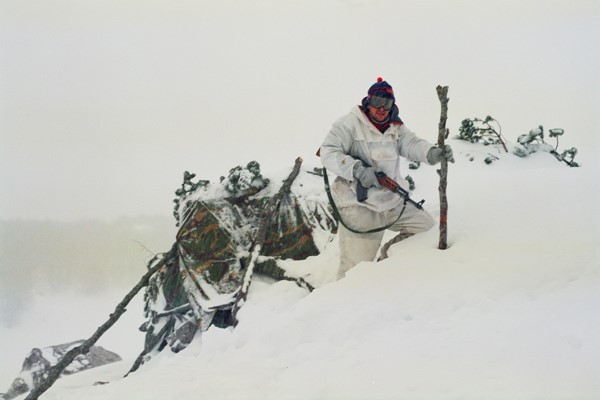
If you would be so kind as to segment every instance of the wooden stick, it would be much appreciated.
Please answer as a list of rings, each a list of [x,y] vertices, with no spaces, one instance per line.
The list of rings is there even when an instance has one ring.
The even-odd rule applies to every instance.
[[[440,203],[440,221],[439,230],[440,228],[439,244],[438,248],[442,250],[447,249],[447,221],[448,203],[446,191],[447,185],[448,161],[443,157],[440,168],[437,172],[440,177],[439,189]],[[449,100],[447,96],[448,90],[448,86],[443,87],[438,85],[436,89],[441,105],[441,112],[439,124],[438,141],[438,147],[443,148],[445,144],[445,139],[448,137],[449,131],[446,126],[448,107],[448,102]]]
[[[292,171],[288,177],[284,182],[278,193],[274,195],[269,203],[261,220],[252,252],[250,261],[245,273],[242,285],[237,295],[232,311],[234,326],[238,324],[237,315],[238,311],[243,305],[246,300],[251,280],[256,262],[266,239],[267,228],[271,221],[276,211],[283,196],[290,192],[291,186],[297,176],[298,176],[303,159],[299,157],[295,160],[295,164]]]

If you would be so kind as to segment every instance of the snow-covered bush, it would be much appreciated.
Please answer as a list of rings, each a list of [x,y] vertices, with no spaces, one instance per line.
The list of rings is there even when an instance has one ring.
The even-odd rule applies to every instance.
[[[554,148],[544,140],[544,129],[542,125],[539,125],[538,128],[532,129],[528,134],[524,134],[518,137],[518,144],[513,150],[514,154],[521,157],[525,157],[537,151],[543,151],[554,155],[557,160],[565,162],[568,165],[572,167],[579,167],[578,163],[574,161],[574,158],[577,153],[577,149],[573,147],[560,153],[558,151],[559,136],[564,135],[564,130],[560,128],[550,129],[549,132],[549,137],[557,139]]]
[[[225,190],[231,194],[235,198],[240,198],[245,196],[252,192],[257,192],[263,189],[269,184],[269,180],[263,177],[260,170],[260,164],[255,161],[249,162],[245,168],[238,166],[231,169],[227,178],[221,177],[221,182],[225,181]]]
[[[546,152],[552,154],[557,160],[562,161],[573,168],[581,166],[573,160],[577,152],[577,148],[573,148],[565,150],[561,153],[558,152],[558,147],[559,137],[564,134],[564,129],[560,128],[556,128],[548,130],[548,137],[557,139],[554,148],[544,140],[545,136],[543,126],[541,125],[526,134],[520,135],[515,146],[511,146],[514,154],[520,157],[525,157],[536,152]],[[499,122],[490,116],[488,116],[483,120],[476,118],[467,118],[462,121],[457,139],[468,141],[472,143],[481,143],[485,145],[501,145],[507,153],[508,151],[506,143],[501,134],[501,128]],[[487,165],[491,164],[499,159],[498,157],[491,155],[484,160]]]
[[[501,132],[501,127],[498,121],[488,115],[484,120],[477,118],[470,119],[468,118],[463,120],[459,129],[459,134],[457,138],[459,139],[468,141],[472,143],[481,143],[485,145],[490,145],[501,144],[506,152],[508,152],[505,142],[502,137]]]
[[[578,163],[573,161],[574,158],[577,153],[577,150],[574,146],[570,149],[563,151],[559,156],[557,152],[555,155],[560,161],[563,161],[572,167],[578,167],[579,165]]]
[[[551,146],[544,141],[544,131],[543,126],[540,125],[538,128],[533,129],[527,134],[520,135],[517,140],[518,144],[513,150],[513,153],[521,157],[525,157],[535,152],[540,151],[550,152],[553,150]]]
[[[489,154],[489,156],[484,159],[484,162],[489,165],[490,163],[491,165],[494,161],[499,160],[499,158],[491,154]]]
[[[204,180],[192,181],[196,176],[196,174],[185,171],[182,186],[175,191],[176,197],[173,201],[175,204],[173,214],[176,220],[176,226],[180,227],[182,209],[184,214],[188,207],[197,196],[190,196],[199,190],[208,190],[209,186],[214,190],[221,190],[230,194],[233,200],[238,200],[253,194],[263,189],[268,186],[269,180],[263,177],[260,170],[260,164],[255,161],[251,161],[245,167],[237,166],[231,169],[227,178],[221,176],[218,186],[210,185],[210,181]]]
[[[183,182],[180,188],[175,191],[176,197],[173,201],[175,204],[173,214],[175,218],[176,222],[176,226],[179,226],[180,217],[179,212],[181,204],[190,193],[195,192],[198,188],[205,187],[210,183],[208,180],[200,180],[197,182],[193,182],[193,180],[196,176],[196,174],[185,171],[184,174]]]
[[[409,175],[408,174],[405,178],[406,180],[409,184],[409,190],[411,191],[415,190],[416,186],[414,179]]]
[[[409,169],[415,170],[419,168],[421,163],[422,162],[416,161],[411,161],[409,164]]]

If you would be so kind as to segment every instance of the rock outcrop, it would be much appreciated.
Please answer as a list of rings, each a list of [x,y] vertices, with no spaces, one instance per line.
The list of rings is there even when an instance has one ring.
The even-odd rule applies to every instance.
[[[9,400],[29,391],[40,384],[47,377],[49,369],[55,364],[71,349],[83,343],[83,339],[75,342],[41,348],[34,348],[25,359],[19,376],[15,378],[8,391],[3,396],[4,399]],[[63,371],[63,375],[68,375],[111,363],[121,361],[121,357],[115,353],[109,351],[99,346],[92,346],[87,354],[77,356],[73,362]]]

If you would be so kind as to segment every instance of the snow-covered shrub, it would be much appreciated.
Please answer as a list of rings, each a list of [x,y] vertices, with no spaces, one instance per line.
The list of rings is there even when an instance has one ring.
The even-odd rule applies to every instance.
[[[419,168],[421,163],[422,162],[416,161],[411,161],[409,164],[409,169],[415,170]]]
[[[262,176],[259,163],[255,161],[250,161],[245,168],[238,166],[231,169],[227,178],[222,178],[222,181],[225,180],[225,189],[235,198],[243,197],[252,192],[257,192],[264,188],[269,184],[269,180]]]
[[[234,200],[239,199],[257,192],[268,186],[269,180],[262,176],[259,163],[255,161],[251,161],[245,167],[237,166],[231,169],[227,178],[221,176],[219,184],[224,191],[230,194]],[[196,174],[185,171],[183,182],[180,188],[175,191],[176,197],[173,201],[175,204],[173,214],[176,220],[176,226],[180,226],[180,220],[182,209],[185,214],[185,210],[196,197],[190,195],[195,192],[202,189],[207,190],[210,184],[209,180],[199,180],[196,182],[192,181],[196,176]],[[217,187],[212,189],[219,190]]]
[[[409,184],[409,190],[412,191],[416,188],[415,182],[413,178],[409,175],[408,174],[405,178],[405,179]]]
[[[560,128],[549,129],[549,136],[552,137],[556,138],[556,143],[555,150],[558,148],[559,136],[561,136],[564,134],[564,130]]]
[[[495,156],[490,154],[489,156],[484,159],[484,162],[489,165],[490,163],[491,165],[494,161],[499,160],[499,158]]]
[[[514,154],[521,157],[525,157],[537,151],[543,151],[554,155],[557,160],[565,162],[568,165],[572,167],[579,167],[578,163],[573,160],[577,152],[576,148],[567,149],[561,153],[557,152],[559,139],[558,138],[564,134],[564,130],[560,128],[550,129],[549,132],[549,137],[557,139],[554,148],[544,140],[544,129],[542,125],[539,125],[538,128],[533,129],[527,134],[520,135],[517,140],[519,145],[513,149]]]
[[[554,152],[555,157],[560,161],[562,161],[568,164],[569,166],[574,167],[579,167],[580,165],[576,162],[573,160],[575,156],[577,153],[577,149],[574,147],[570,148],[572,149],[568,149],[562,152],[560,155],[556,152]]]
[[[459,139],[468,141],[472,143],[481,143],[485,145],[492,145],[501,144],[506,152],[508,152],[507,148],[501,134],[501,127],[498,121],[488,115],[484,120],[478,118],[468,119],[469,118],[463,120],[459,129],[459,134],[457,138]]]
[[[195,191],[199,188],[206,187],[210,182],[207,180],[200,180],[197,182],[193,182],[193,180],[196,176],[196,174],[185,171],[184,174],[183,182],[180,188],[175,191],[176,197],[173,201],[175,204],[173,214],[175,218],[176,222],[176,226],[179,226],[180,216],[179,211],[182,203],[189,194]]]

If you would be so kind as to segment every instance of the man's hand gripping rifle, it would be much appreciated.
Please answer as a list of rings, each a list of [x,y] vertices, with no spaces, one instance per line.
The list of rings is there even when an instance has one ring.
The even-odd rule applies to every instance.
[[[416,202],[410,198],[409,192],[404,189],[395,181],[391,178],[387,176],[384,172],[376,172],[375,174],[380,185],[404,198],[405,203],[409,203],[413,205],[418,209],[423,209],[422,205],[425,201],[423,198],[420,202]],[[361,184],[359,180],[357,180],[357,185],[356,189],[357,195],[357,201],[362,202],[366,200],[368,196],[368,189]],[[364,164],[367,168],[369,165],[363,162],[363,166]]]

